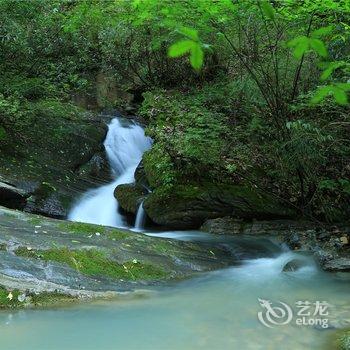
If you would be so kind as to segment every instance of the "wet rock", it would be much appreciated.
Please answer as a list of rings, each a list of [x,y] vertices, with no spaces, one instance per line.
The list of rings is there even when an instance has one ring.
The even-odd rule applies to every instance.
[[[15,209],[21,209],[25,207],[26,201],[30,194],[28,192],[14,186],[14,185],[4,182],[0,181],[0,205],[2,205]]]
[[[143,188],[148,189],[150,188],[149,182],[148,182],[144,167],[143,161],[141,160],[135,171],[134,178],[135,176],[135,181],[138,186]]]
[[[233,263],[232,255],[215,242],[187,242],[147,236],[128,231],[95,225],[57,220],[8,209],[0,206],[0,246],[6,246],[0,252],[0,286],[9,290],[18,289],[22,293],[28,290],[42,292],[58,291],[63,294],[93,297],[104,295],[109,292],[114,295],[118,293],[131,292],[150,286],[189,277],[197,273],[227,267]],[[79,266],[72,263],[72,256],[76,262],[80,255],[89,256],[89,263],[94,261],[94,252],[97,252],[98,266],[105,261],[111,269],[114,265],[117,271],[112,275],[103,268],[97,270],[94,264],[92,274],[85,258]],[[135,266],[139,275],[127,272]],[[11,243],[11,249],[7,249]]]
[[[25,211],[29,212],[43,215],[54,218],[62,219],[67,216],[67,209],[63,207],[62,203],[59,199],[57,195],[53,194],[45,199],[40,199],[36,202],[29,201],[27,205],[24,209]]]
[[[350,272],[350,257],[335,257],[328,255],[327,258],[323,259],[320,260],[322,268],[327,271],[336,272]]]
[[[67,214],[67,208],[63,204],[64,199],[62,196],[60,199],[60,195],[56,188],[50,184],[44,182],[37,188],[33,194],[28,200],[26,205],[24,209],[27,212],[39,214],[55,218],[65,218]]]
[[[105,117],[80,110],[68,103],[63,104],[57,101],[45,100],[39,105],[30,122],[32,127],[23,130],[23,138],[26,142],[19,143],[16,138],[7,138],[0,144],[0,181],[7,182],[33,196],[26,209],[57,217],[64,217],[63,208],[68,208],[71,202],[87,189],[92,187],[95,179],[93,174],[97,167],[99,160],[93,157],[103,151],[103,143],[107,130]],[[10,207],[23,209],[26,204],[23,198],[23,192],[17,193],[15,199],[13,189],[10,199],[6,189],[6,197],[0,194],[0,205],[6,205]],[[44,182],[49,183],[56,188],[55,196],[46,196],[47,200],[43,200],[42,196],[35,194],[38,185]],[[78,172],[86,163],[90,163],[86,167],[91,169],[91,177]],[[11,181],[2,180],[1,175],[5,178],[11,179]],[[61,208],[58,204],[59,200]]]
[[[118,201],[119,204],[126,212],[136,214],[138,207],[140,203],[147,193],[146,189],[141,187],[134,184],[124,184],[116,187],[115,192],[114,190],[114,195]]]
[[[349,244],[349,240],[347,236],[343,236],[339,238],[340,241],[342,245],[346,245]]]
[[[101,152],[94,154],[90,160],[79,168],[78,173],[79,177],[85,178],[93,183],[97,183],[106,182],[110,181],[112,179],[111,174],[111,170],[107,159],[105,153],[101,151]]]
[[[197,228],[203,224],[206,220],[230,215],[236,218],[250,219],[259,218],[286,218],[291,217],[296,214],[290,209],[279,203],[273,198],[265,194],[260,193],[256,189],[248,187],[236,185],[223,185],[209,184],[205,186],[185,185],[174,186],[171,190],[167,192],[156,190],[148,195],[144,203],[144,209],[153,222],[170,227],[178,229]]]
[[[224,234],[228,235],[233,234],[256,235],[289,236],[296,232],[302,233],[316,225],[314,223],[305,221],[287,220],[270,220],[262,221],[258,220],[248,221],[241,220],[231,217],[222,217],[224,218],[219,218],[207,220],[202,226],[201,229],[207,232],[217,234]]]
[[[328,231],[323,230],[318,234],[317,238],[321,240],[329,239],[331,237],[331,233]]]
[[[306,262],[301,259],[294,259],[285,264],[285,265],[282,270],[284,272],[294,272],[306,266]]]

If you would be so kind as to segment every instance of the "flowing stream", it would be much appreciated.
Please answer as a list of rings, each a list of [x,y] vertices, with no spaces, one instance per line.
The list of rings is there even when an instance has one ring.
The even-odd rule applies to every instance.
[[[126,298],[112,302],[101,302],[54,310],[26,310],[0,313],[0,349],[50,350],[109,349],[137,350],[150,349],[154,350],[173,349],[179,350],[196,349],[279,350],[332,349],[327,343],[335,330],[313,325],[297,325],[295,321],[297,301],[325,301],[331,304],[328,317],[332,323],[339,315],[350,320],[349,307],[349,279],[320,271],[310,256],[289,251],[267,238],[241,237],[220,237],[196,231],[146,232],[146,234],[183,240],[217,240],[228,245],[242,260],[242,264],[218,271],[207,273],[193,279],[166,287],[153,287],[151,293],[138,298]],[[134,178],[134,171],[144,151],[150,147],[152,141],[144,136],[143,129],[135,123],[114,119],[110,125],[105,145],[116,180],[112,183],[90,191],[79,200],[68,217],[73,220],[116,226],[126,226],[113,194],[114,189],[118,184],[132,182]],[[294,318],[288,324],[266,327],[258,319],[258,312],[264,311],[261,300],[269,300],[279,307],[280,300],[293,308]],[[297,268],[284,273],[283,268],[296,258],[299,262]],[[142,229],[143,209],[141,204],[136,225]]]
[[[50,350],[108,349],[139,350],[147,349],[158,350],[168,349],[181,350],[185,349],[260,350],[308,350],[333,349],[326,345],[334,331],[312,326],[297,326],[294,322],[268,329],[258,321],[257,313],[263,310],[258,299],[287,302],[294,310],[296,301],[325,301],[337,305],[338,309],[329,309],[329,318],[335,317],[349,301],[349,280],[338,279],[332,275],[319,271],[311,258],[295,253],[276,249],[273,242],[261,244],[256,242],[260,248],[258,258],[245,260],[242,265],[206,274],[200,277],[169,287],[155,288],[154,293],[140,298],[76,306],[71,308],[52,310],[30,310],[0,313],[0,349]],[[294,272],[282,272],[283,266],[294,257],[304,258],[305,266]],[[256,247],[237,241],[235,244],[249,255],[257,253]],[[182,239],[191,239],[195,233],[200,238],[200,233],[192,232],[187,236],[184,231],[178,236]],[[204,239],[210,239],[208,235],[204,235]],[[269,243],[273,249],[268,249]]]

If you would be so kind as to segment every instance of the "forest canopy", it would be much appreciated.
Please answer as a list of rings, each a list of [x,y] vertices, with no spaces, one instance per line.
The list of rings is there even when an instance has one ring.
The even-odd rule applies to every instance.
[[[244,1],[221,0],[161,1],[154,0],[114,1],[82,0],[26,1],[0,0],[0,57],[0,138],[4,148],[10,138],[25,143],[27,129],[38,115],[44,116],[51,111],[58,119],[77,114],[76,95],[96,96],[96,81],[101,74],[119,90],[134,95],[131,100],[120,94],[112,98],[106,98],[100,106],[124,110],[131,109],[146,120],[148,134],[155,140],[154,146],[144,157],[144,166],[153,188],[165,194],[179,184],[190,186],[193,181],[206,187],[208,183],[250,185],[279,198],[303,215],[329,221],[340,220],[348,215],[350,190],[349,100],[350,82],[350,5],[349,1],[316,0]]]

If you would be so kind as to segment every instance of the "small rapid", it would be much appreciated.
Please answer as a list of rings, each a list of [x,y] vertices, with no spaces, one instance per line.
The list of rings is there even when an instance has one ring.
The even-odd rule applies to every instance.
[[[115,180],[109,184],[90,190],[79,199],[68,215],[68,220],[117,227],[127,227],[124,216],[119,213],[118,203],[114,195],[114,191],[117,186],[121,184],[132,183],[134,180],[134,172],[141,159],[144,152],[150,148],[152,142],[150,138],[145,136],[143,128],[138,124],[132,121],[121,118],[114,118],[108,126],[108,132],[105,140],[104,145],[113,176]]]

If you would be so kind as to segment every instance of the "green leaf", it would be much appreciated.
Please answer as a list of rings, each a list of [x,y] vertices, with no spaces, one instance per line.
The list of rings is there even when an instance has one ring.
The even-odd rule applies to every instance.
[[[312,104],[316,104],[320,102],[329,95],[333,95],[334,98],[336,102],[337,103],[341,105],[346,105],[348,104],[348,100],[347,91],[350,91],[350,84],[344,83],[338,83],[338,84],[319,87],[311,101]]]
[[[341,105],[347,105],[348,101],[348,99],[347,95],[345,91],[339,88],[335,87],[334,86],[333,93],[334,97],[336,102]]]
[[[266,17],[272,20],[273,20],[275,16],[275,12],[273,7],[269,1],[262,1],[261,3],[261,7],[263,12]]]
[[[323,57],[327,57],[328,56],[328,52],[326,47],[324,43],[324,42],[319,39],[309,39],[309,41],[311,48],[315,50],[319,55]]]
[[[193,68],[197,70],[201,68],[203,64],[204,54],[200,44],[195,44],[191,49],[190,62]]]
[[[190,51],[193,46],[195,44],[193,41],[189,40],[183,40],[179,41],[170,46],[168,50],[168,56],[173,58],[174,57],[178,57],[183,55]]]
[[[350,83],[337,83],[336,86],[343,90],[347,92],[350,91]]]
[[[318,38],[329,34],[332,33],[333,30],[333,26],[326,26],[328,27],[323,27],[316,30],[311,33],[311,37],[316,38]]]
[[[316,92],[311,101],[312,104],[316,104],[320,102],[329,95],[332,91],[332,86],[328,85],[320,87],[316,90]]]
[[[328,79],[332,74],[335,70],[344,65],[344,62],[340,61],[342,62],[330,62],[326,65],[326,69],[322,72],[320,79],[322,81],[324,81]]]
[[[293,52],[294,56],[298,59],[300,59],[309,48],[309,40],[307,37],[303,36],[300,36],[288,42],[287,46],[290,47],[294,48]]]
[[[198,31],[192,28],[184,27],[183,27],[178,31],[182,34],[186,36],[194,41],[198,41],[199,37],[198,36]]]

